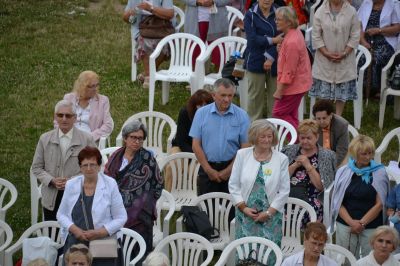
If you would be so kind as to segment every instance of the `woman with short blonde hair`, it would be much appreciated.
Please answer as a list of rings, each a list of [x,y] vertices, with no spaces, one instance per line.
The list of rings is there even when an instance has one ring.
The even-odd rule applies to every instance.
[[[64,257],[64,261],[66,266],[80,265],[85,266],[91,266],[92,264],[93,258],[87,246],[83,244],[77,244],[72,246],[71,246],[65,254]]]

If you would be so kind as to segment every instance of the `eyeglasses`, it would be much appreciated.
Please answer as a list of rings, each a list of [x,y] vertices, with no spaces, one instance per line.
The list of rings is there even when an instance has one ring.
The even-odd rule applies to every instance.
[[[64,117],[68,119],[70,119],[74,117],[76,115],[74,114],[61,113],[57,113],[56,115],[58,118],[62,118]]]
[[[132,136],[128,136],[129,139],[135,142],[137,142],[141,143],[145,140],[144,139],[143,137]]]
[[[90,169],[88,168],[93,169],[97,167],[98,167],[98,165],[93,163],[89,163],[91,164],[81,164],[80,166],[81,168]]]
[[[72,246],[73,247],[70,247],[69,251],[71,252],[69,253],[78,252],[82,252],[83,254],[87,254],[89,251],[87,247],[82,247],[80,248]]]

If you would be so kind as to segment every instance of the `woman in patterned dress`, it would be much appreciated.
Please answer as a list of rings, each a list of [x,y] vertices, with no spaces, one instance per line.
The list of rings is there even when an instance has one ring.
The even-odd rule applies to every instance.
[[[311,205],[316,212],[318,221],[322,222],[323,214],[322,193],[332,182],[335,176],[336,156],[334,152],[317,145],[318,137],[319,127],[316,121],[311,119],[305,119],[298,126],[299,144],[288,145],[282,149],[282,152],[287,155],[289,159],[290,189],[290,197],[298,198],[305,201]],[[304,226],[309,220],[308,215],[303,221]]]
[[[254,146],[238,150],[233,166],[231,176],[229,182],[229,190],[236,208],[236,239],[248,236],[257,236],[266,238],[274,242],[280,247],[282,236],[282,215],[289,193],[289,182],[288,159],[285,155],[273,148],[278,143],[277,131],[274,125],[268,121],[263,119],[254,121],[249,130],[249,141]],[[269,261],[272,266],[274,261]]]
[[[140,234],[144,239],[146,243],[146,252],[143,260],[153,248],[153,225],[156,218],[156,203],[161,194],[163,187],[163,179],[160,174],[160,170],[152,153],[143,148],[143,142],[147,136],[147,131],[144,125],[138,120],[133,120],[125,125],[122,130],[122,135],[124,142],[124,146],[114,152],[110,157],[105,167],[104,173],[116,179],[128,217],[125,227],[132,229]]]

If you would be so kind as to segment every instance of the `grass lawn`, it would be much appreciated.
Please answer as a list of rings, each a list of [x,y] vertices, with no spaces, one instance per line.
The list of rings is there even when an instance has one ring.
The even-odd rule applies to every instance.
[[[53,127],[52,120],[54,104],[66,93],[71,91],[74,81],[81,71],[91,69],[101,76],[101,92],[110,98],[112,116],[116,125],[112,137],[113,143],[123,123],[130,115],[148,109],[148,90],[142,88],[136,83],[130,82],[130,30],[128,25],[122,21],[121,16],[124,4],[117,0],[100,0],[97,4],[82,0],[22,0],[18,1],[0,0],[0,137],[1,141],[0,164],[0,176],[12,182],[19,192],[17,203],[7,212],[7,221],[14,231],[14,241],[30,224],[30,202],[29,169],[39,136]],[[379,146],[384,135],[390,130],[400,125],[399,121],[393,120],[393,107],[389,106],[386,111],[385,126],[382,132],[378,127],[378,103],[372,101],[364,110],[361,133],[371,136]],[[171,86],[170,101],[164,106],[160,104],[160,84],[158,84],[155,102],[155,110],[166,113],[176,120],[179,110],[190,94],[182,84]],[[385,161],[392,159],[397,160],[398,152],[398,144],[393,141],[391,151],[384,156]],[[344,116],[353,124],[352,104],[348,103]]]

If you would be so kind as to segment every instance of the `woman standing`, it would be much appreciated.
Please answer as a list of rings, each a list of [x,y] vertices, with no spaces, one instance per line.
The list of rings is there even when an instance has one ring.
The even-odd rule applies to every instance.
[[[358,47],[360,36],[360,24],[355,9],[345,0],[326,0],[315,13],[312,32],[312,41],[313,47],[316,51],[314,62],[312,69],[313,85],[309,93],[310,96],[319,98],[332,100],[336,102],[336,114],[341,116],[344,110],[345,102],[357,99],[356,80],[357,75],[355,51]]]
[[[156,210],[156,203],[161,194],[163,187],[163,178],[161,177],[159,168],[155,159],[151,153],[142,147],[143,143],[147,136],[147,131],[144,125],[138,120],[133,120],[125,125],[122,130],[122,134],[124,146],[113,153],[105,166],[104,172],[108,175],[116,179],[128,216],[125,227],[132,229],[140,234],[144,239],[146,243],[146,251],[144,259],[153,247],[153,225],[157,215]]]
[[[236,209],[236,239],[248,236],[257,236],[267,238],[280,246],[282,238],[282,217],[284,205],[286,204],[289,193],[289,187],[288,158],[283,154],[272,148],[278,143],[277,131],[274,125],[266,120],[256,120],[252,124],[249,130],[249,140],[253,147],[245,148],[238,151],[234,162],[231,176],[229,182],[229,191],[232,196]]]
[[[252,121],[263,118],[271,117],[273,102],[273,96],[276,86],[276,78],[277,72],[276,65],[277,53],[275,45],[282,41],[282,36],[278,35],[275,20],[275,12],[276,8],[273,0],[260,0],[245,14],[244,21],[244,25],[247,41],[247,45],[245,53],[245,61],[244,66],[246,69],[246,76],[248,79],[248,113]]]
[[[282,119],[290,123],[296,128],[298,127],[298,108],[301,102],[303,96],[310,88],[312,83],[311,74],[311,66],[308,54],[303,35],[297,28],[298,24],[297,16],[295,10],[290,7],[281,7],[276,10],[276,22],[278,31],[282,32],[285,36],[279,50],[278,61],[278,70],[277,87],[274,95],[275,101],[272,113],[273,117]]]
[[[112,132],[114,125],[114,123],[110,113],[110,105],[108,97],[103,95],[99,94],[99,77],[94,71],[83,71],[75,82],[74,87],[72,92],[65,95],[63,99],[71,102],[75,105],[77,114],[74,126],[83,131],[90,133],[96,142],[103,136],[109,136]]]
[[[317,221],[322,222],[323,216],[323,206],[320,195],[332,182],[335,174],[336,161],[336,157],[333,151],[323,148],[317,144],[319,127],[316,121],[309,119],[304,119],[299,125],[297,130],[299,135],[299,144],[289,145],[283,148],[282,152],[288,156],[289,160],[289,173],[291,177],[290,181],[291,185],[290,192],[290,197],[298,198],[310,204],[316,212],[317,216]],[[308,222],[308,217],[302,221],[304,225]]]
[[[361,41],[360,39],[361,44],[371,51],[373,59],[372,66],[371,87],[371,95],[379,98],[381,82],[381,70],[386,65],[397,48],[398,42],[398,35],[400,31],[400,14],[396,13],[395,1],[391,0],[364,0],[359,9],[358,16],[362,24]]]
[[[335,228],[336,222],[336,243],[352,252],[356,258],[360,258],[360,250],[362,258],[367,256],[371,249],[368,242],[368,239],[377,227],[383,225],[385,218],[385,214],[383,211],[389,187],[389,181],[384,166],[376,163],[373,159],[375,150],[375,146],[372,138],[364,135],[359,135],[352,140],[349,145],[349,157],[346,165],[342,166],[336,173],[334,187],[333,196],[331,200],[331,229]]]

